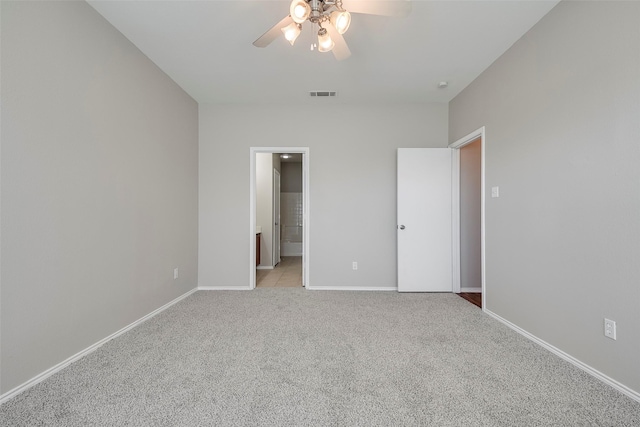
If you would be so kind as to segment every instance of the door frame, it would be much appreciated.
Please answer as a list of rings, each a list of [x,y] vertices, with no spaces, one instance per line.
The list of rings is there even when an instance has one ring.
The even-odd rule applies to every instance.
[[[277,169],[273,168],[273,200],[272,204],[273,212],[272,219],[273,217],[272,246],[272,264],[274,267],[281,262],[280,250],[281,250],[280,246],[281,226],[282,228],[280,217],[281,219],[281,174]],[[276,192],[276,176],[278,179],[278,187]],[[276,194],[278,203],[276,203]],[[276,211],[276,204],[278,206]],[[277,229],[279,232],[275,233]]]
[[[485,155],[486,145],[485,128],[484,126],[448,145],[452,150],[452,237],[453,243],[452,247],[453,271],[453,293],[460,293],[461,281],[461,270],[460,217],[460,149],[479,138],[481,139],[481,281],[483,302],[482,307],[483,312],[486,308],[486,286],[485,225],[485,178],[486,172]]]
[[[303,235],[302,284],[306,289],[309,285],[310,245],[310,229],[309,225],[310,211],[309,184],[309,162],[310,152],[309,147],[250,147],[250,210],[249,233],[249,288],[254,289],[256,285],[256,268],[255,264],[256,250],[256,239],[255,235],[256,225],[256,153],[278,154],[283,153],[302,154],[303,222]]]

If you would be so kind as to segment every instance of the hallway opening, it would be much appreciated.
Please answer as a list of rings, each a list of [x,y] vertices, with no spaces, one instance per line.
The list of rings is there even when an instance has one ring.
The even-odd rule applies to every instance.
[[[293,280],[299,278],[297,286],[305,286],[308,282],[309,248],[309,230],[308,226],[309,208],[308,196],[309,182],[308,172],[309,152],[308,147],[251,147],[250,152],[251,171],[250,182],[250,245],[249,249],[250,261],[250,289],[255,288],[260,280],[270,277],[265,283],[275,285],[280,279],[289,286],[294,286]]]
[[[257,270],[256,275],[256,287],[262,288],[265,287],[302,287],[302,256],[282,256],[279,264],[272,269],[265,269]]]

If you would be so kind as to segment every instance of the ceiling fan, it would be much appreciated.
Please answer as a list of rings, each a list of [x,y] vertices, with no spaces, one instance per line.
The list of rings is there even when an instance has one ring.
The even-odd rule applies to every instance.
[[[406,16],[411,10],[411,0],[292,0],[288,15],[266,32],[252,44],[257,47],[266,47],[278,37],[282,31],[286,40],[293,46],[301,32],[303,23],[308,22],[313,26],[317,25],[318,42],[311,45],[312,50],[316,49],[321,52],[327,52],[332,51],[337,60],[347,59],[351,54],[343,35],[349,28],[351,21],[351,13],[369,14],[387,16]]]

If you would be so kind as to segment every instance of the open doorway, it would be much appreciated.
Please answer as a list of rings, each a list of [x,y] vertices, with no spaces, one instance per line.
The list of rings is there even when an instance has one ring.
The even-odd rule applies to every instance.
[[[484,264],[484,194],[485,171],[484,156],[485,148],[484,127],[449,145],[453,150],[453,203],[454,207],[453,236],[454,279],[453,291],[472,303],[480,307],[486,307],[485,273]]]
[[[309,181],[308,177],[309,149],[305,147],[251,147],[250,152],[251,173],[250,185],[250,289],[260,286],[274,286],[281,287],[308,286],[309,247],[309,200],[308,195]]]

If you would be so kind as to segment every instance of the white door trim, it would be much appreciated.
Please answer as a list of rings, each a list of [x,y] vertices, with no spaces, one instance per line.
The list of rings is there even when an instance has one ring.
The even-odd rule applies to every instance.
[[[272,254],[273,258],[272,263],[274,269],[277,264],[281,262],[280,251],[280,240],[281,232],[276,232],[281,230],[281,217],[280,206],[276,207],[276,193],[279,206],[281,199],[280,193],[281,189],[280,183],[281,175],[277,169],[273,168],[273,202],[272,206],[273,210],[272,221],[273,225],[272,240]],[[279,185],[276,191],[276,175],[278,179]]]
[[[485,310],[486,306],[486,294],[485,227],[485,153],[486,145],[485,128],[484,126],[448,145],[452,150],[452,235],[453,243],[452,247],[453,253],[453,292],[458,294],[461,290],[460,263],[460,155],[459,149],[481,137],[481,268],[482,296],[483,300],[482,309]]]
[[[309,285],[310,233],[309,220],[310,215],[309,180],[309,156],[310,152],[309,147],[250,147],[250,198],[249,251],[249,288],[254,290],[256,278],[256,268],[255,264],[256,250],[255,244],[256,216],[256,153],[299,153],[303,155],[302,167],[303,183],[303,257],[302,263],[303,267],[302,279],[303,286],[308,287]]]

